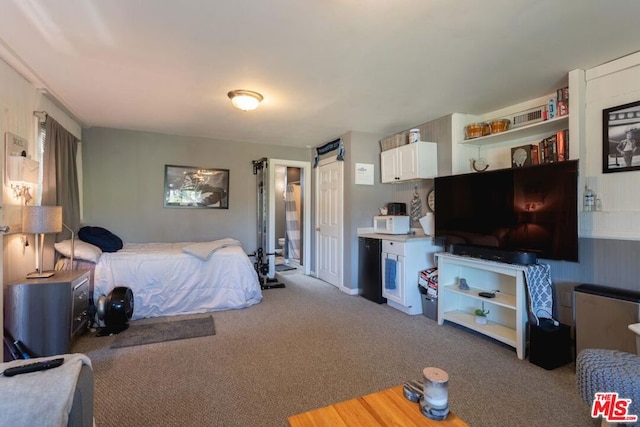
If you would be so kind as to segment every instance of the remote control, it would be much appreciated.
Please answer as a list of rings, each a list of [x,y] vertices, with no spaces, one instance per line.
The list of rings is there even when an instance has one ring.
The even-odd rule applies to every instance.
[[[494,298],[496,296],[495,293],[496,292],[479,292],[479,296],[487,298]]]
[[[63,364],[65,358],[59,358],[27,364],[8,368],[2,373],[6,376],[12,376],[20,374],[50,369],[57,367]]]

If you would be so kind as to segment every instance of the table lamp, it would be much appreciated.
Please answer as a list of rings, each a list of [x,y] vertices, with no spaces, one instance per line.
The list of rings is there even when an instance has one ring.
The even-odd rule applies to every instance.
[[[26,278],[46,278],[54,275],[55,271],[44,271],[43,266],[43,262],[44,234],[58,233],[62,231],[62,206],[23,206],[22,215],[22,231],[25,233],[33,233],[38,235],[36,238],[36,271],[28,274]]]

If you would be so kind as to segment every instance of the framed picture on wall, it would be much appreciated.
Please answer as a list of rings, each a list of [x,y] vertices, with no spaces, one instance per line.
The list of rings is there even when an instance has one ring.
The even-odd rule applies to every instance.
[[[164,207],[222,209],[229,209],[229,169],[206,168],[187,166],[165,165],[164,196]]]
[[[603,110],[603,173],[622,172],[627,171],[640,170],[640,101],[634,102]]]

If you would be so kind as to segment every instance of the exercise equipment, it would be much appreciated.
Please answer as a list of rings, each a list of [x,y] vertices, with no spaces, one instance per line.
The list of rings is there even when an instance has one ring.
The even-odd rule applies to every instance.
[[[284,284],[279,282],[275,277],[269,278],[270,268],[270,261],[269,257],[275,256],[275,252],[271,253],[266,252],[268,227],[268,198],[269,190],[267,169],[268,167],[268,158],[260,158],[262,159],[252,161],[253,167],[253,174],[256,175],[257,193],[257,243],[258,247],[254,253],[248,255],[255,258],[254,266],[259,278],[262,289],[281,288],[285,288]]]

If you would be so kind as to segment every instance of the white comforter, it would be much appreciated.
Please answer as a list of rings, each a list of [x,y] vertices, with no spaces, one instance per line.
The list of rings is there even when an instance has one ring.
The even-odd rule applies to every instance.
[[[251,262],[240,246],[225,246],[218,249],[205,260],[183,251],[185,247],[194,243],[127,243],[120,251],[113,253],[103,253],[95,268],[94,291],[94,299],[103,294],[107,295],[115,286],[126,286],[132,290],[134,297],[134,306],[133,319],[243,308],[256,304],[262,300],[261,289],[257,275]]]

